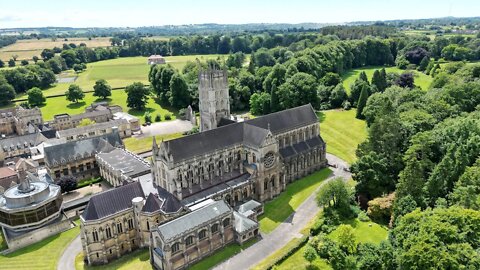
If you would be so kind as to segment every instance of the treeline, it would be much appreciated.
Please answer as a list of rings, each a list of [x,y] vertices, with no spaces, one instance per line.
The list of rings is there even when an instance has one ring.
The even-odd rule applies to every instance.
[[[10,45],[15,43],[17,39],[15,37],[7,36],[0,36],[0,48]]]
[[[451,64],[439,69],[429,91],[424,91],[414,88],[391,86],[383,92],[374,93],[369,97],[363,110],[364,116],[369,127],[367,140],[358,146],[357,153],[358,159],[352,166],[353,179],[357,181],[356,196],[364,207],[368,205],[369,213],[375,212],[379,222],[389,224],[392,228],[390,236],[386,245],[391,249],[389,261],[381,260],[382,248],[375,247],[369,255],[376,258],[375,268],[360,268],[364,269],[406,269],[469,268],[476,269],[480,267],[479,245],[477,240],[480,229],[480,65]]]
[[[367,36],[374,36],[378,37],[387,38],[392,35],[397,33],[397,29],[391,26],[379,25],[375,25],[355,26],[327,26],[320,29],[320,33],[324,35],[335,35],[343,40],[348,39],[361,39]]]

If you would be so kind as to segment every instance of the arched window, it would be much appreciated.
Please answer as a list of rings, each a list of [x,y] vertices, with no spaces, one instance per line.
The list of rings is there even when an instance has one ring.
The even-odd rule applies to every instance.
[[[226,226],[230,225],[230,218],[227,218],[223,220],[223,227],[228,227]]]
[[[96,242],[99,240],[98,236],[98,232],[97,231],[93,231],[92,233],[93,241]]]
[[[106,235],[107,239],[111,238],[112,236],[111,229],[112,228],[108,227],[106,229]]]
[[[177,242],[178,243],[174,243],[172,246],[172,253],[175,253],[179,251],[179,243]]]
[[[268,181],[266,178],[264,181],[264,190],[267,190],[268,188]]]
[[[252,154],[252,162],[255,163],[256,163],[256,156],[253,152]]]
[[[193,244],[193,236],[189,236],[187,237],[185,243],[186,241],[186,246],[189,246]]]
[[[213,224],[211,228],[211,232],[214,233],[218,232],[218,228],[219,230],[218,225],[219,224]]]
[[[200,231],[198,237],[200,240],[204,239],[206,236],[206,230],[204,229]]]

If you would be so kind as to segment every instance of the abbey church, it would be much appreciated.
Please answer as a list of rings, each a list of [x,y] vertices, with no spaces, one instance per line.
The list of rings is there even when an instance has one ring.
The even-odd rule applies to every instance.
[[[232,206],[249,198],[261,201],[269,200],[283,191],[288,183],[322,168],[327,165],[325,144],[320,135],[319,121],[311,105],[305,105],[240,122],[233,121],[230,112],[227,76],[226,71],[209,68],[199,73],[200,133],[168,141],[153,145],[153,173],[156,184],[174,195],[187,205],[202,201],[209,198],[224,199]]]

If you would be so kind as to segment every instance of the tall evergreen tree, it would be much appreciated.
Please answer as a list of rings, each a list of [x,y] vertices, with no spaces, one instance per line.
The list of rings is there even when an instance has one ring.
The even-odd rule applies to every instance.
[[[362,71],[359,76],[359,80],[360,79],[364,81],[369,84],[368,78],[365,72],[366,71]]]
[[[375,85],[377,89],[379,92],[383,92],[387,87],[386,74],[384,69],[381,70],[383,71],[375,70],[372,77],[372,85]]]
[[[276,84],[273,84],[271,90],[271,95],[270,108],[271,112],[275,112],[281,110],[279,100],[277,91],[278,91]]]
[[[361,91],[357,106],[356,118],[360,119],[364,119],[363,110],[365,108],[369,94],[368,91],[369,93],[368,87],[363,87]]]
[[[425,56],[421,61],[418,68],[419,71],[425,71],[426,69],[429,64],[430,60],[428,56]]]

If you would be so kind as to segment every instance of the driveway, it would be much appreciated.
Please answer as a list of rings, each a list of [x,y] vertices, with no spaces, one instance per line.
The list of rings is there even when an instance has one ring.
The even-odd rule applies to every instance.
[[[143,134],[135,135],[133,137],[141,138],[154,136],[157,135],[162,135],[190,131],[193,127],[192,123],[189,121],[177,119],[176,120],[161,122],[157,122],[153,123],[149,126],[143,126],[141,127]]]
[[[316,202],[316,192],[314,192],[297,208],[295,212],[274,230],[268,234],[262,234],[263,238],[258,242],[240,253],[213,268],[214,270],[245,269],[249,269],[258,264],[276,251],[284,246],[293,239],[302,237],[300,231],[317,215],[320,210]],[[341,177],[347,180],[351,177],[350,173],[343,169],[349,167],[346,162],[335,156],[327,154],[327,158],[330,164],[337,167],[331,167],[333,173],[320,185],[319,189],[329,181],[337,177]]]
[[[75,270],[75,258],[82,250],[80,235],[78,235],[67,247],[64,251],[57,265],[57,270]]]

